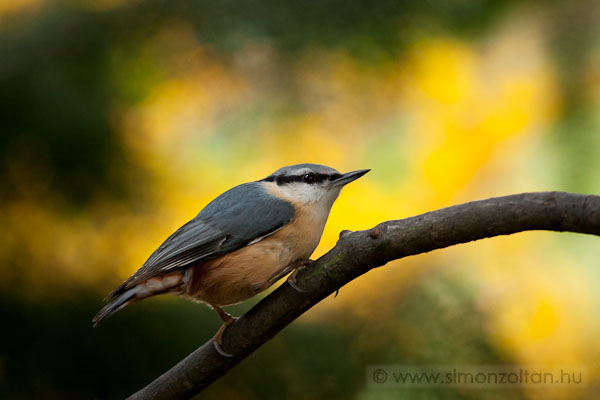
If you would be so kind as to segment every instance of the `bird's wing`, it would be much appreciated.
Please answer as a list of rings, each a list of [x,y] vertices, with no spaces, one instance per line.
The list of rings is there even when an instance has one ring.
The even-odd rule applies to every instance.
[[[260,183],[253,182],[237,186],[222,194],[210,203],[193,219],[177,230],[155,251],[138,271],[111,293],[110,297],[114,297],[138,283],[163,273],[183,268],[199,261],[219,257],[270,235],[291,221],[294,216],[294,208],[289,202],[279,199],[268,194]]]

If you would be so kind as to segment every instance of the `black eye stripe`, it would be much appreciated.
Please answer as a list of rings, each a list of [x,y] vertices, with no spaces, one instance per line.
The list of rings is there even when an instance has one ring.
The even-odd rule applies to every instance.
[[[300,175],[282,176],[276,176],[272,175],[263,179],[262,181],[272,182],[276,182],[278,185],[296,182],[305,182],[305,176],[309,174],[315,179],[310,184],[320,183],[326,180],[333,180],[339,178],[341,175],[337,173],[331,174],[309,173],[305,173]]]

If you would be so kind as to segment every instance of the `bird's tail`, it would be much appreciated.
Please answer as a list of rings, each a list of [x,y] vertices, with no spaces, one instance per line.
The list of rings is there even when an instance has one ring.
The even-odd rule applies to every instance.
[[[184,282],[185,272],[178,271],[173,273],[151,278],[132,287],[125,289],[127,282],[126,282],[114,291],[108,304],[104,307],[93,317],[92,322],[94,327],[98,326],[103,320],[130,304],[148,297],[169,292],[173,292],[181,294]]]
[[[98,326],[104,319],[115,313],[133,302],[137,301],[139,299],[136,297],[137,287],[134,287],[127,290],[114,298],[105,306],[93,317],[92,322],[94,327]]]

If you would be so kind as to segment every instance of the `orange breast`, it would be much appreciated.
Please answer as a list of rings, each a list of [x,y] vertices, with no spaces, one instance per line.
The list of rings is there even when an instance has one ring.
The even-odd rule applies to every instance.
[[[289,265],[308,259],[318,244],[324,227],[325,221],[318,217],[299,209],[291,222],[273,234],[258,242],[235,251],[215,260],[206,261],[192,268],[188,277],[186,295],[196,300],[215,305],[226,305],[238,303],[257,294],[257,288],[261,287],[273,277],[277,275]]]

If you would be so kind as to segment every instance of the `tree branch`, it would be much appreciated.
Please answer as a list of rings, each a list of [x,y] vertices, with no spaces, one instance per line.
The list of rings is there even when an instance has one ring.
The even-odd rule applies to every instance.
[[[132,395],[129,399],[184,399],[192,397],[227,372],[307,310],[350,281],[372,269],[393,260],[479,239],[531,230],[567,231],[600,235],[600,197],[557,192],[541,192],[513,195],[472,202],[446,208],[409,218],[384,222],[369,230],[353,232],[343,231],[335,247],[297,275],[297,284],[305,293],[299,293],[286,282],[262,300],[244,315],[227,328],[223,337],[223,350],[234,355],[231,359],[223,357],[214,348],[211,341],[207,342],[143,389]]]

